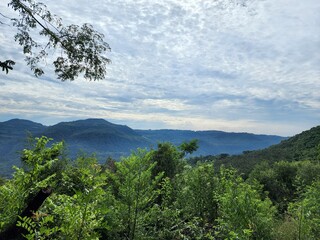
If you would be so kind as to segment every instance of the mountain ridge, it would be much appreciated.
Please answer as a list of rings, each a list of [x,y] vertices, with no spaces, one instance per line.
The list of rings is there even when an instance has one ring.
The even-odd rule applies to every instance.
[[[256,164],[262,162],[266,162],[269,164],[279,161],[286,161],[290,162],[294,161],[311,160],[311,161],[318,160],[320,161],[320,125],[307,130],[306,130],[292,137],[283,140],[279,143],[260,150],[246,151],[242,154],[229,156],[208,156],[201,158],[195,158],[194,161],[214,161],[217,167],[223,164],[223,165],[230,166],[234,167],[244,174],[249,173]]]
[[[156,147],[158,142],[168,141],[178,145],[185,141],[195,139],[199,140],[199,148],[196,155],[212,155],[224,153],[235,154],[247,150],[261,149],[280,142],[286,138],[281,136],[246,133],[231,133],[214,130],[199,131],[166,129],[167,130],[135,130],[125,125],[120,125],[101,119],[92,118],[90,119],[80,120],[65,122],[61,122],[51,126],[47,126],[27,120],[21,119],[12,119],[4,122],[0,122],[0,173],[5,169],[8,171],[8,166],[19,165],[19,152],[26,147],[26,140],[29,132],[32,136],[37,137],[46,136],[54,139],[55,142],[63,140],[66,142],[69,155],[73,158],[78,154],[80,150],[89,154],[94,153],[102,162],[109,156],[118,159],[122,156],[129,155],[131,151],[140,148],[146,148],[150,149]]]

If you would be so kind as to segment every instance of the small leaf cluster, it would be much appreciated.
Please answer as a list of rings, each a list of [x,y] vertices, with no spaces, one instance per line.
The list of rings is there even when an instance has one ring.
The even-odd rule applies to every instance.
[[[3,62],[0,61],[0,68],[2,68],[2,71],[6,71],[6,74],[8,74],[9,70],[13,70],[13,67],[11,66],[15,65],[15,62],[11,60],[6,60]]]

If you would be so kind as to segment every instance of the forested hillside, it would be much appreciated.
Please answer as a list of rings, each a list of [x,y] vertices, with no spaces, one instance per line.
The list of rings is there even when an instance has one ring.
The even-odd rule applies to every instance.
[[[294,136],[288,139],[284,140],[279,144],[273,145],[265,149],[253,151],[244,151],[243,154],[237,155],[225,155],[211,156],[197,157],[191,160],[192,162],[203,161],[214,161],[217,167],[223,164],[227,166],[231,166],[237,168],[240,172],[245,173],[249,173],[253,168],[257,164],[262,162],[273,163],[281,160],[290,162],[294,161],[309,160],[315,160],[319,158],[320,132],[320,126],[317,126]]]
[[[65,156],[63,142],[51,144],[45,136],[37,140],[31,148],[22,151],[23,168],[16,168],[12,179],[8,180],[2,179],[0,190],[0,239],[158,239],[277,239],[281,240],[304,239],[318,239],[320,227],[320,175],[319,142],[313,140],[317,137],[318,126],[279,145],[286,146],[300,146],[303,153],[299,159],[283,159],[284,155],[280,154],[268,161],[255,161],[245,177],[241,174],[242,170],[223,166],[219,167],[214,161],[198,162],[194,165],[189,165],[186,159],[197,147],[197,141],[185,142],[177,147],[170,143],[159,143],[156,149],[148,151],[139,149],[119,162],[110,159],[103,164],[99,164],[94,156],[83,155],[72,161]],[[278,145],[264,151],[267,156],[275,149],[281,149]]]

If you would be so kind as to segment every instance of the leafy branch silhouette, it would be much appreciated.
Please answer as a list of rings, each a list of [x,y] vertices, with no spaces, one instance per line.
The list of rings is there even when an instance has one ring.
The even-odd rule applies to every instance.
[[[0,66],[2,69],[2,71],[6,71],[6,74],[8,74],[10,68],[10,70],[13,70],[13,67],[11,66],[15,65],[15,62],[11,60],[7,60],[3,62],[0,61]]]

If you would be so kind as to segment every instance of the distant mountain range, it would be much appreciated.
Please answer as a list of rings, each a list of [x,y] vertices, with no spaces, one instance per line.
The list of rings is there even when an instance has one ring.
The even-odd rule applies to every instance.
[[[133,150],[140,148],[156,148],[158,142],[168,141],[178,145],[185,141],[195,139],[199,140],[199,148],[195,155],[215,155],[224,153],[231,154],[238,154],[244,151],[248,151],[265,148],[271,145],[279,143],[286,138],[280,136],[268,135],[259,135],[247,133],[231,133],[220,131],[200,131],[178,130],[133,130],[127,126],[114,124],[102,119],[91,119],[68,122],[62,122],[52,126],[47,126],[27,120],[17,119],[13,119],[5,122],[0,122],[0,173],[6,173],[10,170],[12,165],[19,165],[19,152],[26,147],[26,141],[28,134],[35,137],[44,136],[52,138],[56,141],[64,140],[66,142],[68,151],[70,157],[74,157],[81,151],[90,154],[95,152],[99,160],[103,161],[109,156],[117,159],[121,156],[126,156]]]

